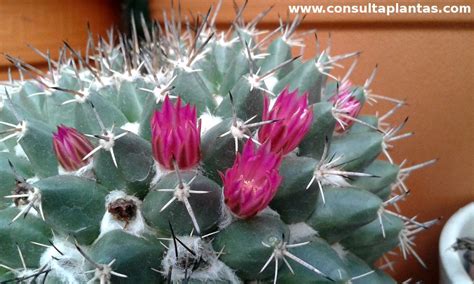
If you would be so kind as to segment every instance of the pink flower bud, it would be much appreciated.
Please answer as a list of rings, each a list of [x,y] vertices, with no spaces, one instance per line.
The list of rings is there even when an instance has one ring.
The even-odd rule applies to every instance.
[[[287,154],[296,148],[309,130],[313,117],[313,113],[312,108],[308,108],[308,94],[306,91],[302,96],[298,96],[298,89],[290,93],[287,86],[277,98],[271,110],[269,110],[269,101],[268,97],[264,97],[264,103],[263,120],[279,120],[276,122],[264,125],[259,129],[258,134],[259,142],[264,143],[270,142],[272,151],[276,153],[282,151],[283,155]]]
[[[265,144],[256,150],[252,141],[248,140],[244,146],[242,154],[238,153],[237,154],[233,167],[226,170],[225,174],[221,174],[224,186],[224,192],[225,202],[229,209],[237,216],[241,218],[249,218],[266,208],[276,193],[282,178],[279,174],[278,170],[281,160],[281,155],[270,151],[270,144]]]
[[[70,171],[74,171],[86,165],[89,161],[89,159],[83,160],[84,157],[93,150],[93,146],[89,140],[84,135],[73,128],[67,127],[63,125],[57,126],[57,133],[53,133],[53,145],[55,153],[59,163],[65,170]]]
[[[350,81],[346,81],[340,86],[337,94],[330,98],[330,102],[332,102],[334,106],[337,111],[344,114],[344,116],[338,116],[335,131],[341,133],[351,127],[354,122],[353,118],[357,117],[361,109],[361,103],[352,94],[351,85]]]
[[[170,170],[174,170],[174,160],[180,169],[188,169],[198,164],[200,160],[200,123],[197,122],[197,116],[196,107],[192,107],[188,104],[183,107],[179,96],[174,106],[167,95],[163,103],[161,110],[156,110],[151,120],[152,144],[152,149],[155,160],[164,168]]]

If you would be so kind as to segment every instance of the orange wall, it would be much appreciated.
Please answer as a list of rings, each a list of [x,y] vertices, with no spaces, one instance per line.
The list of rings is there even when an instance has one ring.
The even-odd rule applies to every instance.
[[[0,0],[0,53],[11,54],[39,67],[44,67],[45,63],[42,58],[32,51],[26,44],[30,44],[44,52],[49,48],[53,58],[57,58],[59,49],[62,45],[63,40],[67,40],[73,47],[84,50],[87,39],[87,23],[90,23],[92,31],[104,35],[107,29],[118,23],[120,17],[117,0],[83,0],[79,1],[73,0]],[[5,79],[9,63],[0,55],[0,79]]]
[[[403,213],[408,216],[419,215],[420,220],[443,216],[442,223],[417,237],[417,250],[430,268],[426,271],[411,258],[407,262],[399,261],[393,274],[400,282],[413,276],[413,280],[422,280],[426,283],[436,283],[438,278],[438,239],[443,224],[456,209],[474,200],[474,156],[472,148],[474,127],[474,94],[472,83],[474,72],[474,14],[466,16],[455,15],[433,16],[405,16],[355,15],[349,16],[307,15],[302,30],[317,28],[324,47],[328,31],[332,31],[333,53],[338,54],[358,50],[363,51],[358,67],[353,77],[355,82],[362,84],[377,62],[380,68],[372,89],[378,94],[408,100],[409,106],[395,116],[392,122],[400,122],[407,116],[411,117],[405,130],[416,132],[414,137],[397,143],[393,156],[399,162],[406,158],[415,163],[438,157],[440,161],[434,166],[415,173],[407,181],[412,194],[402,205]],[[269,29],[276,27],[277,14],[286,15],[287,3],[300,4],[322,4],[330,2],[318,0],[250,1],[246,15],[250,18],[270,5],[276,3],[274,9],[264,22],[264,28]],[[192,11],[194,15],[206,12],[211,1],[181,0],[182,12]],[[224,27],[233,17],[232,1],[225,0],[221,17],[217,21]],[[153,1],[151,6],[155,17],[160,18],[162,8],[169,9],[169,1]],[[382,103],[373,108],[367,108],[365,112],[386,111],[390,105]],[[314,36],[308,38],[309,45],[306,51],[306,56],[314,55]],[[456,3],[471,3],[471,1],[457,1]],[[351,1],[330,1],[340,3]]]

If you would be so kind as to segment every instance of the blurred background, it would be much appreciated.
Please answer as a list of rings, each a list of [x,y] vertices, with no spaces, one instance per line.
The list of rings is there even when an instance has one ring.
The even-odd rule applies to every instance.
[[[472,86],[474,77],[474,15],[445,14],[441,15],[395,15],[390,17],[383,15],[323,15],[309,14],[300,27],[302,31],[316,28],[322,48],[326,46],[330,31],[334,55],[355,51],[363,52],[356,70],[352,78],[355,83],[362,84],[375,66],[379,64],[379,72],[371,89],[377,94],[408,100],[408,106],[400,111],[392,118],[392,122],[401,122],[406,116],[410,117],[406,130],[417,133],[412,138],[398,142],[391,154],[398,163],[407,158],[410,165],[434,158],[440,159],[436,165],[413,174],[407,182],[412,194],[402,205],[402,212],[408,216],[418,215],[420,220],[442,217],[441,223],[430,230],[419,235],[416,250],[430,268],[426,271],[413,258],[402,262],[400,257],[391,257],[397,261],[391,274],[400,282],[410,278],[436,284],[438,277],[438,238],[444,222],[459,208],[474,200],[474,152],[471,147],[474,140],[474,95]],[[135,15],[144,14],[147,21],[162,19],[162,11],[171,9],[171,1],[151,0],[1,0],[0,5],[0,52],[16,56],[39,68],[46,68],[46,63],[26,45],[30,44],[42,51],[50,50],[53,58],[57,57],[59,48],[65,39],[77,49],[85,49],[88,23],[92,32],[105,36],[107,28],[114,27],[128,32],[132,10]],[[270,5],[275,5],[259,28],[273,30],[278,24],[278,14],[286,16],[289,4],[327,4],[329,1],[313,0],[264,0],[250,0],[245,13],[245,18],[250,19]],[[204,13],[218,0],[181,0],[181,7],[184,14]],[[224,0],[217,22],[220,28],[227,29],[234,15],[231,0]],[[309,44],[303,53],[307,59],[315,55],[315,41],[312,33],[305,41]],[[372,107],[366,107],[365,113],[386,112],[391,105],[382,103]],[[0,62],[0,80],[6,79],[9,62],[1,57]],[[429,4],[441,3],[472,4],[472,1],[446,1],[420,1]],[[369,1],[333,1],[339,4],[361,4]],[[336,74],[343,74],[345,70],[336,70]],[[415,1],[398,1],[398,3],[411,3]]]

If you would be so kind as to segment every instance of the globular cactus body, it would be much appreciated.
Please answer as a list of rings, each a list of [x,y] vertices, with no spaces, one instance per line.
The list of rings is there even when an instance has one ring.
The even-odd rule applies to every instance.
[[[165,29],[153,24],[151,29],[144,26],[144,39],[110,36],[108,43],[101,38],[95,47],[91,36],[85,57],[65,43],[57,62],[45,55],[51,69],[44,73],[15,58],[7,57],[20,71],[22,78],[8,82],[0,99],[0,194],[6,198],[0,198],[0,280],[25,282],[68,283],[98,282],[103,283],[234,283],[252,281],[287,283],[393,283],[392,279],[374,262],[398,246],[405,258],[411,254],[424,264],[413,248],[414,235],[437,221],[421,222],[400,215],[395,205],[409,193],[404,181],[412,171],[430,165],[432,161],[409,167],[396,164],[389,154],[392,142],[412,135],[400,133],[405,123],[391,128],[386,119],[405,103],[373,94],[369,89],[375,73],[360,87],[349,81],[355,62],[341,81],[329,73],[344,60],[357,60],[358,52],[342,55],[332,55],[329,48],[306,61],[291,55],[292,48],[305,44],[295,31],[301,15],[262,38],[255,26],[264,14],[248,24],[243,23],[241,6],[230,32],[221,35],[214,25],[215,11],[193,24],[177,24],[181,19],[165,20]],[[395,103],[394,109],[381,116],[359,115],[363,105],[382,99]]]

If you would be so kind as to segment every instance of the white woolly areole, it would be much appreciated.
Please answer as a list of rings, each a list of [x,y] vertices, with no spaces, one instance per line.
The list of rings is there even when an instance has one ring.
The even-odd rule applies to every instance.
[[[278,81],[278,79],[274,76],[270,76],[264,79],[265,84],[269,90],[273,91],[274,88]]]
[[[218,226],[221,231],[234,222],[241,219],[241,218],[234,214],[226,205],[224,201],[224,196],[222,193],[221,204],[221,212]],[[281,216],[274,210],[267,206],[266,208],[259,212],[256,216],[272,216],[278,218]]]
[[[192,63],[188,65],[189,58],[185,57],[182,57],[176,60],[169,60],[169,62],[173,64],[176,68],[180,69],[187,73],[200,72],[203,70],[201,69],[193,69],[191,66],[195,64],[198,61],[205,57],[205,53],[210,49],[206,49],[194,58]]]
[[[40,261],[40,267],[48,265],[51,270],[48,275],[48,277],[56,278],[60,283],[75,284],[86,283],[88,279],[84,272],[85,266],[85,259],[79,252],[72,243],[60,238],[54,238],[52,242],[58,250],[51,246],[47,248],[41,256]]]
[[[205,133],[216,125],[220,123],[223,119],[221,117],[215,116],[207,112],[204,112],[199,118],[199,119],[201,122],[201,135],[204,135]]]
[[[144,82],[152,84],[155,83],[155,77],[151,74],[145,74],[147,75],[143,75],[142,80],[143,78]]]
[[[86,165],[77,170],[74,174],[77,176],[83,177],[90,178],[95,180],[95,175],[92,170],[93,170],[93,159],[90,159],[90,162]]]
[[[177,283],[185,278],[185,274],[189,276],[193,265],[193,260],[197,260],[201,259],[202,262],[198,268],[192,272],[190,279],[202,281],[205,283],[215,281],[224,281],[228,283],[236,284],[241,282],[232,270],[221,261],[218,259],[218,255],[213,249],[210,243],[205,241],[198,237],[181,236],[177,237],[188,247],[196,253],[195,257],[181,245],[177,244],[178,254],[178,261],[176,258],[176,251],[172,240],[170,241],[168,250],[162,262],[163,270],[163,275],[167,276],[171,268],[172,271],[171,276],[171,280],[173,283]],[[186,268],[180,266],[186,263],[186,257],[188,260],[188,268],[186,274]]]
[[[140,124],[137,122],[127,122],[127,123],[121,126],[120,128],[127,131],[131,132],[138,135]]]
[[[167,84],[171,79],[173,77],[173,73],[171,72],[165,71],[164,69],[160,69],[155,75],[156,75],[157,83],[161,85]]]
[[[223,96],[218,95],[214,95],[214,98],[218,106],[219,105],[222,103],[222,102],[224,98],[223,97]]]
[[[40,180],[40,179],[39,177],[35,175],[35,176],[32,177],[26,180],[28,184],[32,184]]]
[[[131,69],[130,72],[126,72],[120,73],[118,72],[114,73],[117,79],[120,80],[131,82],[132,82],[142,77],[140,70],[136,69]]]
[[[84,70],[79,72],[79,79],[82,81],[88,81],[90,82],[92,78],[94,78],[91,71],[87,69]],[[74,73],[71,74],[75,75]]]
[[[331,185],[341,187],[350,187],[351,185],[344,177],[340,175],[323,173],[324,174],[320,175],[320,180],[322,185]]]
[[[25,152],[24,151],[24,150],[20,144],[16,144],[14,147],[15,155],[18,157],[25,158],[29,160]]]
[[[91,83],[90,88],[93,88],[97,90],[100,90],[105,87],[114,86],[116,83],[116,78],[113,76],[101,76],[101,81],[95,80]]]
[[[89,100],[87,100],[90,94],[90,92],[89,88],[84,88],[81,92],[82,95],[77,95],[79,94],[74,95],[74,101],[78,103],[82,104],[88,101]]]
[[[99,144],[101,145],[104,150],[109,151],[114,147],[115,143],[115,134],[109,131],[104,135],[109,139],[101,139],[99,140]]]
[[[162,167],[161,166],[156,160],[154,166],[155,171],[155,175],[154,175],[150,184],[152,189],[159,181],[160,181],[163,176],[171,172],[173,172]]]
[[[260,88],[260,85],[263,83],[259,80],[259,76],[255,74],[250,74],[246,77],[251,87],[251,91],[254,88]]]
[[[58,174],[61,175],[71,175],[88,178],[95,179],[95,176],[93,172],[92,173],[93,165],[93,159],[90,159],[89,163],[75,171],[68,171],[64,169],[61,165],[58,165]]]
[[[217,40],[215,42],[219,45],[223,47],[231,47],[234,43],[238,42],[239,38],[237,37],[235,37],[230,40],[226,40],[226,36],[224,32],[222,32],[216,36]]]
[[[277,98],[276,97],[272,97],[271,99],[270,97],[269,110],[272,110]]]
[[[315,230],[310,226],[304,222],[298,222],[300,223],[296,223],[288,225],[290,232],[290,243],[296,243],[300,242],[307,241],[313,237],[318,236],[318,232]]]
[[[141,205],[142,203],[137,197],[128,195],[123,191],[118,190],[114,190],[107,195],[105,199],[105,208],[106,210],[101,222],[100,232],[99,239],[108,232],[115,230],[122,230],[128,233],[139,237],[148,231],[144,218],[141,211]],[[117,220],[112,214],[108,212],[108,207],[110,204],[119,199],[124,199],[128,201],[132,201],[136,205],[137,209],[136,214],[130,221],[126,222],[121,220]]]
[[[339,242],[337,242],[331,245],[331,246],[333,250],[337,253],[340,258],[344,260],[346,257],[348,253],[348,250],[342,246]]]
[[[246,134],[245,133],[246,128],[245,127],[244,122],[238,119],[237,119],[234,125],[234,123],[233,123],[230,128],[230,133],[232,136],[233,137],[238,139],[242,139],[244,138]]]

